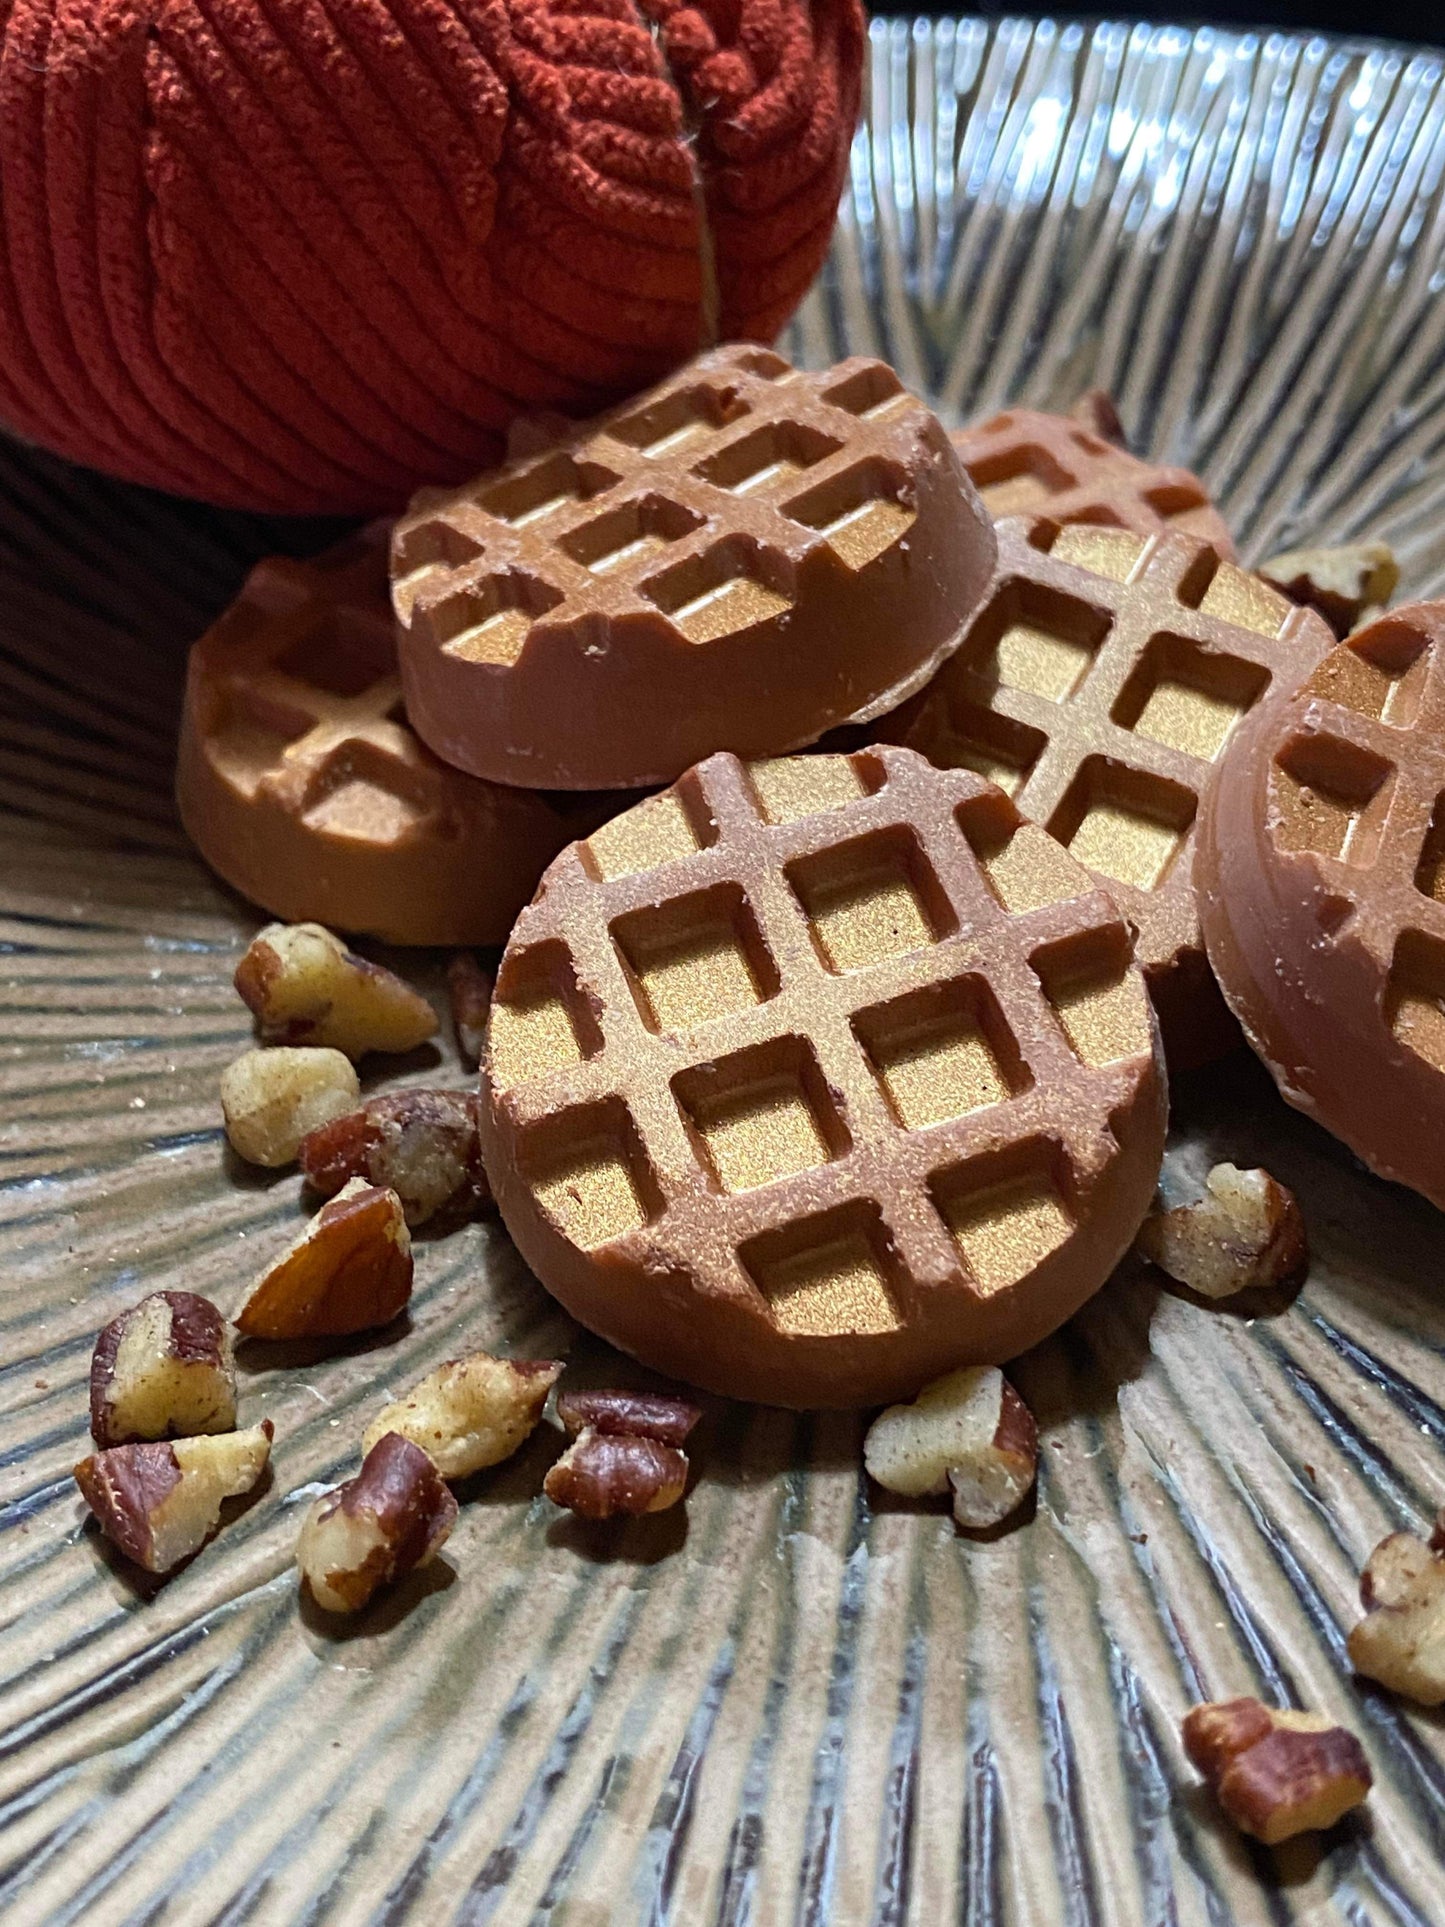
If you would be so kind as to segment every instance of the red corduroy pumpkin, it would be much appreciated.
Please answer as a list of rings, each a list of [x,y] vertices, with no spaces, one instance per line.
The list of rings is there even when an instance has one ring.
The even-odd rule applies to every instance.
[[[864,25],[855,0],[323,0],[0,0],[0,422],[72,458],[142,483],[231,505],[282,511],[366,511],[398,505],[418,482],[457,479],[497,458],[514,414],[548,408],[581,415],[655,378],[710,336],[770,339],[799,300],[827,248],[857,107]]]

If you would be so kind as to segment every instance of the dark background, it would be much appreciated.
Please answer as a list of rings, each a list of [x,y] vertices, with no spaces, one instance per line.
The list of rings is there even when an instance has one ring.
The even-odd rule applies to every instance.
[[[1301,28],[1419,41],[1445,47],[1445,0],[1204,0],[1170,5],[1167,0],[1136,0],[1134,5],[1050,6],[1039,0],[1037,4],[1006,9],[1011,14],[1149,19],[1185,24],[1208,21],[1246,26]],[[904,0],[870,0],[873,12],[918,13],[929,15],[991,11],[984,6],[963,0],[935,0],[911,6]]]

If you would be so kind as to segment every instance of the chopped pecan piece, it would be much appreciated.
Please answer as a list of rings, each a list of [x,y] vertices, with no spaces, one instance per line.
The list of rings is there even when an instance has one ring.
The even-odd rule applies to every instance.
[[[1229,1162],[1212,1167],[1206,1179],[1206,1195],[1195,1204],[1152,1213],[1141,1228],[1136,1247],[1140,1254],[1183,1284],[1211,1299],[1226,1299],[1253,1287],[1291,1286],[1301,1281],[1309,1266],[1309,1248],[1304,1222],[1295,1195],[1262,1169],[1241,1170]]]
[[[460,1055],[469,1068],[477,1068],[483,1047],[494,986],[494,978],[480,966],[471,952],[457,952],[450,961],[447,975],[452,1018]]]
[[[557,1416],[572,1437],[587,1429],[611,1436],[631,1436],[647,1438],[681,1448],[702,1416],[700,1407],[686,1400],[671,1396],[610,1389],[567,1391],[557,1397]]]
[[[231,1330],[217,1307],[205,1298],[186,1292],[165,1291],[151,1294],[110,1322],[97,1337],[90,1372],[91,1434],[100,1447],[233,1430],[237,1416]]]
[[[92,1455],[75,1467],[74,1477],[101,1530],[126,1556],[151,1573],[166,1573],[196,1552],[217,1528],[222,1501],[251,1491],[266,1471],[274,1426],[266,1419],[254,1428],[225,1434],[115,1446]]]
[[[865,1439],[865,1463],[871,1476],[886,1488],[908,1497],[952,1491],[954,1519],[967,1530],[983,1530],[999,1524],[1019,1507],[1034,1485],[1037,1469],[1037,1427],[1026,1405],[998,1368],[960,1368],[925,1387],[913,1404],[889,1407],[874,1421]]]
[[[574,1441],[548,1473],[543,1492],[556,1503],[590,1519],[603,1519],[617,1513],[640,1514],[667,1509],[684,1496],[690,1465],[682,1448],[701,1416],[701,1409],[689,1400],[612,1388],[559,1393],[556,1413]]]
[[[363,1443],[368,1452],[388,1433],[403,1436],[427,1452],[445,1479],[461,1478],[505,1459],[515,1452],[540,1422],[550,1389],[564,1368],[559,1361],[503,1360],[482,1351],[448,1362],[427,1375],[400,1400],[386,1406],[366,1432]]]
[[[232,1147],[245,1161],[272,1168],[294,1162],[305,1135],[355,1106],[361,1094],[355,1068],[341,1051],[317,1048],[282,1048],[247,1051],[222,1072],[220,1091],[225,1128]]]
[[[1445,1513],[1441,1514],[1430,1542],[1408,1533],[1391,1534],[1375,1547],[1362,1574],[1360,1592],[1367,1616],[1349,1634],[1348,1651],[1356,1671],[1423,1705],[1445,1704]]]
[[[315,1601],[330,1612],[347,1613],[361,1609],[379,1589],[432,1560],[451,1532],[457,1516],[457,1503],[425,1450],[395,1433],[386,1433],[368,1451],[358,1475],[312,1505],[303,1524],[297,1547],[297,1563]]]
[[[683,1497],[690,1468],[684,1452],[655,1438],[611,1434],[584,1428],[550,1469],[543,1483],[547,1498],[589,1520],[602,1520],[619,1513],[639,1515],[668,1509]]]
[[[401,1199],[409,1225],[420,1224],[443,1209],[473,1208],[490,1196],[480,1159],[474,1094],[453,1091],[411,1088],[376,1096],[307,1135],[299,1147],[300,1166],[310,1186],[328,1197],[356,1178],[394,1190]]]
[[[1181,1735],[1187,1755],[1204,1776],[1226,1814],[1243,1831],[1271,1846],[1302,1832],[1326,1829],[1366,1798],[1372,1784],[1371,1770],[1357,1738],[1320,1715],[1268,1708],[1252,1697],[1195,1706],[1184,1719]]]
[[[236,1318],[236,1326],[245,1336],[275,1340],[319,1336],[342,1336],[385,1325],[402,1312],[411,1294],[413,1275],[411,1242],[400,1200],[393,1191],[354,1179],[305,1226],[291,1246],[259,1279]]]
[[[264,927],[253,940],[235,972],[235,988],[256,1016],[261,1036],[268,1042],[334,1047],[354,1059],[372,1051],[407,1052],[434,1036],[438,1021],[430,1004],[394,973],[351,952],[333,933],[317,923],[275,924]]]
[[[1278,554],[1259,566],[1259,576],[1295,603],[1317,609],[1340,640],[1387,605],[1398,586],[1399,570],[1393,551],[1383,542],[1302,549]]]

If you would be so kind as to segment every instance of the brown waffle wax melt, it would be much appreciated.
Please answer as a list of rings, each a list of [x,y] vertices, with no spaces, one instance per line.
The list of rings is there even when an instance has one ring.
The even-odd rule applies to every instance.
[[[1009,518],[1000,523],[997,576],[961,647],[928,689],[878,729],[942,765],[971,767],[1007,789],[1025,816],[1046,826],[1110,891],[1138,933],[1137,953],[1159,1013],[1171,1068],[1204,1062],[1238,1042],[1205,958],[1191,878],[1194,822],[1202,787],[1240,720],[1274,683],[1295,687],[1333,644],[1328,625],[1191,538]]]
[[[1152,1198],[1162,1153],[1166,1101],[1153,1019],[1122,916],[1071,857],[989,783],[890,748],[747,764],[721,753],[557,858],[513,933],[499,969],[482,1067],[482,1153],[507,1227],[544,1284],[585,1324],[655,1368],[724,1394],[798,1407],[862,1405],[901,1397],[954,1365],[1002,1361],[1044,1337],[1095,1291],[1130,1242]]]
[[[1018,407],[952,434],[953,445],[993,517],[1042,515],[1059,524],[1084,523],[1122,528],[1144,535],[1177,531],[1208,541],[1222,557],[1233,560],[1235,549],[1228,531],[1199,478],[1183,468],[1158,465],[1131,454],[1118,438],[1117,421],[1105,396],[1085,396],[1075,417]],[[1096,431],[1107,424],[1109,436]]]
[[[993,530],[938,421],[883,362],[859,359],[813,375],[758,347],[727,347],[700,357],[658,388],[571,432],[550,449],[487,474],[458,491],[425,491],[396,528],[392,569],[408,710],[419,733],[449,763],[498,782],[563,789],[630,787],[668,781],[717,748],[767,756],[812,743],[835,725],[883,712],[920,687],[952,648],[994,562]]]
[[[178,801],[185,827],[208,862],[235,888],[283,920],[312,921],[402,944],[500,944],[552,855],[606,812],[594,802],[507,789],[470,778],[441,763],[418,740],[404,719],[387,580],[387,528],[377,525],[313,561],[266,560],[253,569],[241,595],[191,652],[178,761]]]
[[[1282,692],[1243,724],[1202,810],[1196,874],[1205,937],[1224,993],[1286,1099],[1330,1129],[1376,1172],[1410,1185],[1445,1209],[1445,602],[1409,605],[1373,622],[1334,650],[1297,693]]]

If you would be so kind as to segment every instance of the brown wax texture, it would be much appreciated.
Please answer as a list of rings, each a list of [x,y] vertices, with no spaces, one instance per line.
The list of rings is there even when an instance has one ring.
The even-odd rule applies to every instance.
[[[923,684],[951,650],[993,567],[993,527],[937,420],[884,363],[858,358],[812,374],[759,347],[731,346],[701,356],[663,384],[525,460],[514,461],[459,490],[423,492],[397,527],[391,561],[408,712],[421,736],[446,762],[493,781],[556,789],[635,787],[666,782],[715,749],[765,757],[815,742],[831,727],[894,706]]]
[[[1079,523],[1125,529],[1144,536],[1178,531],[1208,542],[1224,560],[1234,560],[1235,546],[1201,479],[1186,469],[1153,463],[1130,453],[1113,432],[1106,436],[1085,419],[1019,407],[952,433],[953,444],[990,513],[996,518],[1044,516],[1059,524]],[[1083,397],[1079,407],[1083,414],[1092,397]]]
[[[997,572],[958,650],[923,693],[874,728],[945,766],[969,767],[1006,788],[1022,814],[1050,830],[1115,899],[1137,933],[1137,953],[1158,1011],[1171,1070],[1186,1070],[1238,1046],[1239,1038],[1208,968],[1192,884],[1194,834],[1200,794],[1250,708],[1276,686],[1294,687],[1324,656],[1334,641],[1325,621],[1220,557],[1214,547],[1185,534],[1147,535],[1111,527],[1058,524],[1043,518],[1009,517],[999,523]]]
[[[1229,1004],[1287,1100],[1328,1128],[1379,1175],[1406,1183],[1445,1208],[1445,602],[1410,604],[1376,620],[1334,650],[1295,693],[1284,689],[1242,725],[1206,799],[1200,827],[1195,883],[1210,957]]]
[[[551,856],[615,805],[503,787],[463,775],[432,755],[409,727],[403,711],[387,573],[388,527],[378,524],[310,562],[268,558],[253,569],[239,597],[191,651],[178,756],[177,795],[184,826],[209,864],[230,884],[274,915],[410,944],[500,944]]]
[[[481,1072],[483,1157],[507,1228],[543,1283],[581,1322],[655,1369],[729,1396],[800,1407],[865,1405],[903,1396],[954,1365],[1003,1361],[1047,1335],[1094,1292],[1129,1245],[1155,1191],[1167,1104],[1154,1020],[1122,914],[1065,851],[982,778],[891,748],[753,762],[720,753],[556,859],[513,933],[499,970]]]

